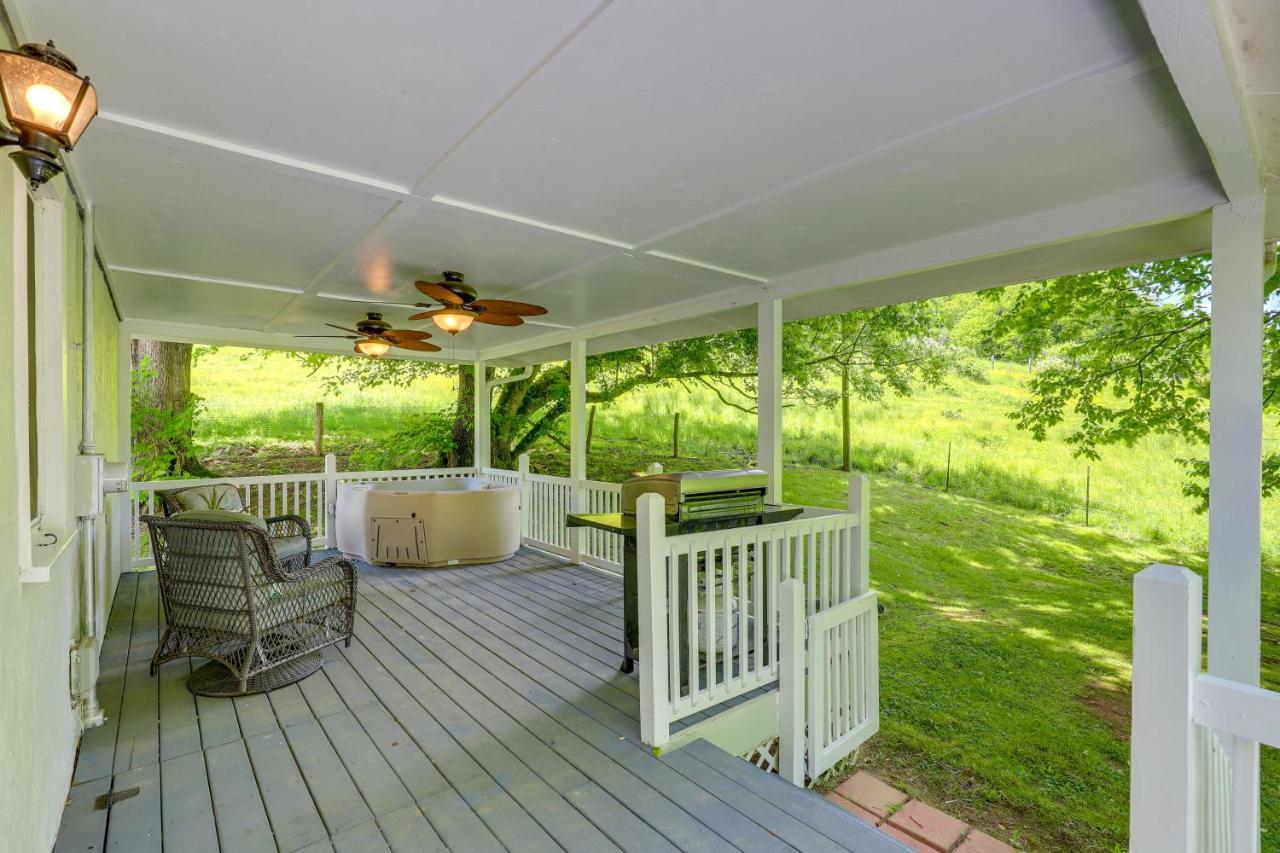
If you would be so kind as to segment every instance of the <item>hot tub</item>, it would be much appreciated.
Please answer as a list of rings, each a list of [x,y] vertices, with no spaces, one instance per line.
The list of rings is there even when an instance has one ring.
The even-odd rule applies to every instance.
[[[425,480],[340,484],[338,490],[335,522],[338,549],[348,555],[381,565],[427,567],[494,562],[511,557],[520,546],[520,500],[518,487],[493,485],[474,477]]]

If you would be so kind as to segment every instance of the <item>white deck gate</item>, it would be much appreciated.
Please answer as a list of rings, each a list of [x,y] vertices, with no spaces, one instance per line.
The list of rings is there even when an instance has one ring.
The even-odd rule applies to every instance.
[[[1207,675],[1201,671],[1202,585],[1200,577],[1181,567],[1154,564],[1135,577],[1130,809],[1130,849],[1139,853],[1201,850],[1216,853],[1254,853],[1259,847],[1258,745],[1280,748],[1280,693]]]
[[[835,763],[874,732],[878,724],[876,618],[875,595],[868,591],[866,478],[851,482],[850,511],[774,524],[667,536],[661,502],[656,496],[643,496],[636,512],[640,643],[641,735],[644,742],[659,749],[671,741],[671,723],[778,681],[787,644],[782,634],[795,628],[785,611],[783,591],[790,580],[811,592],[795,602],[799,614],[811,625],[810,670],[827,676],[810,681],[816,699],[810,703],[813,731],[824,733],[813,740],[813,765]]]

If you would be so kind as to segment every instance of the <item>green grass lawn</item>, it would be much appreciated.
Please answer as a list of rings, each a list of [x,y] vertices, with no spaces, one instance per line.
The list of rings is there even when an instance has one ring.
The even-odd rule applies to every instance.
[[[1016,430],[1005,415],[1025,394],[1026,368],[998,364],[985,382],[962,381],[886,405],[860,404],[855,409],[855,463],[872,477],[872,580],[887,608],[881,620],[881,733],[862,750],[858,761],[900,787],[1000,837],[1033,849],[1123,849],[1126,837],[1132,574],[1151,562],[1173,562],[1204,574],[1205,519],[1181,493],[1183,472],[1176,458],[1204,452],[1167,436],[1105,451],[1103,462],[1093,464],[1094,527],[1083,527],[1084,462],[1073,458],[1058,434],[1041,443]],[[393,432],[403,412],[443,407],[452,393],[447,380],[326,398],[301,367],[284,359],[240,361],[238,352],[226,348],[199,359],[195,388],[210,404],[198,436],[222,473],[320,469],[321,459],[309,454],[313,401],[326,399],[331,445],[341,451]],[[615,482],[657,459],[673,470],[740,466],[752,462],[754,420],[700,392],[650,388],[598,410],[588,476]],[[820,506],[843,506],[846,477],[838,471],[837,421],[831,411],[788,409],[785,420],[785,499]],[[1264,501],[1263,658],[1265,687],[1280,687],[1280,498]],[[1280,850],[1280,783],[1280,755],[1264,749],[1264,849]],[[569,460],[564,450],[548,442],[533,453],[534,470],[566,475]],[[683,413],[682,459],[669,459],[671,414]],[[947,444],[953,456],[951,490],[943,492]]]
[[[872,487],[872,582],[886,606],[880,626],[882,728],[858,758],[861,764],[905,790],[992,833],[1038,850],[1124,849],[1127,833],[1129,701],[1133,573],[1151,562],[1178,562],[1204,575],[1203,556],[903,482],[876,479]],[[788,501],[831,507],[843,506],[846,478],[838,473],[806,468],[786,471],[783,494]],[[1280,755],[1264,749],[1264,849],[1280,849]],[[1264,571],[1264,620],[1274,641],[1280,620],[1280,575],[1272,568]],[[1264,673],[1265,686],[1280,690],[1280,664],[1272,642]]]

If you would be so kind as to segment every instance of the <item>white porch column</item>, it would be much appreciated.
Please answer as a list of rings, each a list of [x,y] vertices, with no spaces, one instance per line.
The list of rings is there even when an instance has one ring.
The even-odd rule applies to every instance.
[[[580,512],[584,509],[584,492],[583,483],[587,476],[586,433],[586,340],[573,340],[570,344],[570,477],[572,484],[571,511]],[[574,528],[572,539],[573,558],[576,562],[581,560],[583,530]]]
[[[1260,679],[1260,520],[1262,409],[1263,209],[1260,198],[1256,209],[1242,210],[1240,205],[1224,204],[1213,209],[1212,253],[1210,444],[1208,665],[1209,673],[1256,686]]]
[[[766,499],[771,503],[780,503],[782,491],[782,304],[780,299],[762,299],[758,304],[758,364],[757,369],[758,405],[757,457],[759,467],[769,473],[769,484]]]
[[[1254,204],[1223,204],[1213,209],[1211,314],[1208,670],[1211,674],[1255,686],[1260,680],[1260,504],[1261,494],[1264,207],[1260,196]],[[1258,848],[1259,757],[1257,743],[1232,744],[1229,737],[1218,734],[1222,747],[1231,749],[1233,833],[1249,833],[1249,837],[1233,839],[1232,848],[1248,852]]]
[[[473,442],[473,464],[478,469],[491,467],[491,406],[487,375],[486,362],[482,358],[474,361]]]

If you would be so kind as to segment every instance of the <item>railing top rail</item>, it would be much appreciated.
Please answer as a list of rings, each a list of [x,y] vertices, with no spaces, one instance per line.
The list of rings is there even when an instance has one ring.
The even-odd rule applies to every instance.
[[[535,474],[531,473],[527,475],[529,480],[536,482],[555,483],[572,484],[571,478],[550,475]]]
[[[796,531],[802,531],[843,528],[855,528],[859,526],[860,520],[858,514],[845,511],[830,510],[828,514],[818,516],[802,517],[760,526],[746,526],[704,531],[698,531],[664,537],[664,545],[672,547],[699,543],[722,538],[750,540],[759,535],[774,538]]]
[[[336,473],[336,479],[341,480],[400,477],[413,477],[459,475],[473,475],[477,473],[475,467],[454,467],[450,468],[437,468],[409,469],[378,471],[341,471]]]
[[[131,492],[189,488],[220,484],[230,484],[236,486],[264,485],[274,483],[286,483],[324,480],[324,472],[300,473],[190,479],[177,479],[129,482],[129,488]]]
[[[590,489],[597,489],[602,491],[621,492],[621,484],[617,483],[612,483],[587,479],[582,481],[583,487]]]

